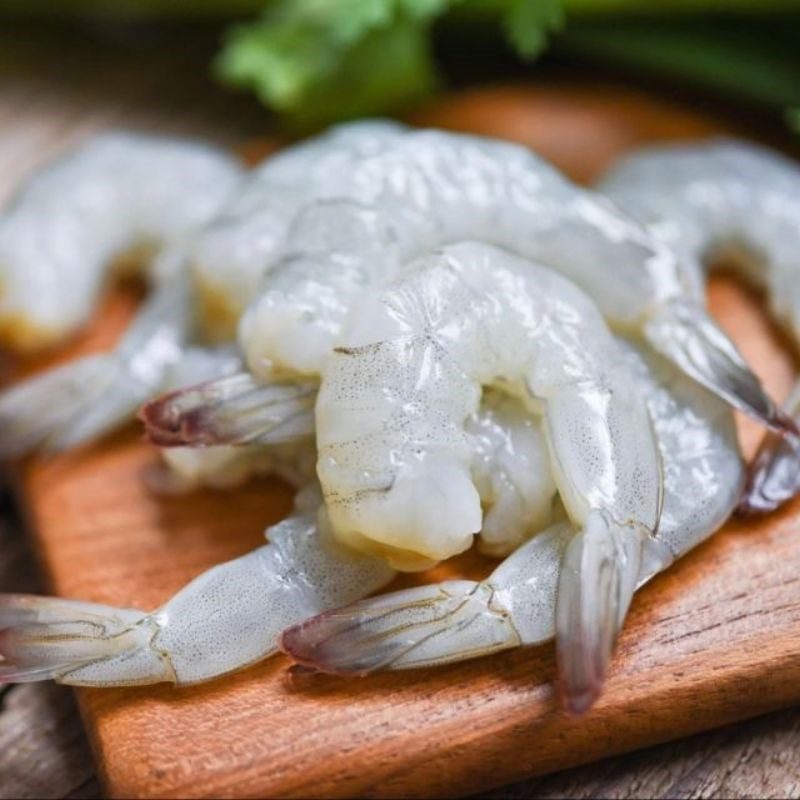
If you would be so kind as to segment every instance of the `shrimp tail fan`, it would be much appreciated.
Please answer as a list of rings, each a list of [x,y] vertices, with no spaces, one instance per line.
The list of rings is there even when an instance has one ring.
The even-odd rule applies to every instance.
[[[747,365],[734,345],[701,308],[684,302],[676,301],[667,305],[647,322],[645,329],[646,338],[655,349],[677,364],[685,373],[729,404],[754,418],[770,429],[782,433],[797,433],[796,423],[767,395],[759,380]]]
[[[742,499],[737,510],[744,515],[754,515],[767,513],[775,509],[795,496],[800,492],[800,438],[795,436],[782,436],[770,431],[764,439],[748,472],[747,480]]]
[[[317,671],[336,674],[364,674],[378,670],[414,668],[440,664],[500,651],[520,645],[519,637],[502,609],[491,608],[492,593],[481,584],[460,579],[391,593],[361,601],[346,607],[318,615],[284,631],[279,646],[299,664]]]
[[[577,715],[585,713],[593,704],[601,692],[616,641],[636,587],[641,561],[643,540],[642,533],[637,529],[616,524],[604,512],[594,511],[588,517],[586,526],[572,538],[566,550],[559,577],[556,607],[556,642],[560,691],[567,711]]]
[[[140,410],[139,417],[144,422],[147,434],[152,442],[162,447],[200,447],[216,445],[234,445],[278,442],[310,435],[314,428],[313,411],[317,390],[314,384],[261,384],[248,373],[239,373],[166,394],[148,403]]]
[[[139,644],[124,634],[127,629],[145,617],[144,612],[125,609],[117,609],[83,602],[25,595],[0,594],[0,684],[29,682],[53,679],[60,682],[79,683],[70,676],[98,662],[107,662],[116,658],[130,661],[130,653]]]

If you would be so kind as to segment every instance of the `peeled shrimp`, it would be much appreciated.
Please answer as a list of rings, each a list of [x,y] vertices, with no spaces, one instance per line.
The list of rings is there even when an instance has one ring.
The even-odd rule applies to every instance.
[[[701,296],[705,269],[720,261],[766,292],[772,311],[796,342],[800,344],[800,284],[797,267],[800,248],[800,168],[795,162],[764,148],[742,142],[713,140],[696,144],[650,148],[629,155],[604,178],[599,188],[639,219],[680,254],[691,270],[696,293]],[[769,511],[800,491],[800,439],[769,434],[763,444],[750,475],[742,507],[748,511]],[[786,411],[797,418],[800,411],[800,385],[796,386],[786,405]]]
[[[601,680],[639,574],[643,541],[656,531],[660,510],[661,486],[660,460],[646,406],[598,310],[582,292],[557,274],[481,242],[450,246],[410,265],[400,278],[372,294],[352,315],[337,347],[327,360],[316,407],[318,472],[325,499],[325,512],[336,538],[357,550],[382,556],[399,569],[420,569],[467,549],[482,526],[480,497],[470,473],[470,453],[463,423],[479,404],[484,385],[518,396],[530,413],[541,417],[554,480],[567,513],[577,529],[567,548],[566,563],[575,565],[574,573],[564,570],[559,596],[559,638],[571,694]]]
[[[221,151],[193,141],[126,133],[112,133],[98,136],[30,178],[0,219],[0,342],[15,349],[26,351],[55,344],[88,320],[115,258],[129,254],[150,255],[166,250],[166,254],[152,263],[158,280],[181,265],[175,250],[215,215],[241,179],[242,171],[235,159]]]
[[[264,659],[276,651],[278,634],[286,627],[324,609],[359,599],[385,585],[395,574],[381,559],[355,554],[328,540],[319,530],[313,513],[302,510],[266,531],[270,542],[247,555],[204,572],[154,613],[60,599],[9,595],[0,596],[0,683],[51,679],[71,685],[116,686],[169,682],[185,685],[208,680]]]
[[[279,631],[305,617],[360,598],[384,585],[395,573],[384,561],[343,548],[315,520],[321,497],[312,482],[298,495],[295,515],[266,531],[271,544],[203,574],[153,613],[52,598],[0,596],[0,683],[53,679],[63,683],[102,686],[146,684],[164,681],[183,684],[208,680],[268,657],[276,650]],[[496,529],[488,528],[487,549],[504,553],[553,520],[555,485],[547,470],[537,469],[545,463],[542,437],[517,400],[489,395],[482,408],[466,422],[473,455],[472,465],[489,520],[495,520]],[[314,476],[314,440],[301,437],[292,442],[201,449],[171,448],[163,451],[173,471],[171,481],[179,480],[183,489],[198,484],[225,485],[241,471],[276,471],[298,486]],[[192,351],[181,367],[184,378],[193,379],[236,367],[236,359],[224,351]]]
[[[401,669],[439,665],[552,639],[557,629],[556,602],[564,555],[575,532],[569,521],[560,521],[527,542],[482,582],[456,580],[385,595],[307,620],[283,634],[281,647],[300,662],[330,673],[365,673],[380,669]],[[745,476],[731,413],[721,402],[697,386],[664,359],[620,339],[627,362],[636,377],[637,390],[645,396],[656,433],[663,465],[664,499],[657,535],[644,538],[644,550],[636,585],[640,586],[717,530],[733,510]],[[570,710],[581,713],[593,702],[598,686],[586,686],[584,692],[566,696]]]
[[[258,288],[264,276],[281,257],[290,223],[301,207],[319,197],[348,192],[347,185],[340,182],[340,176],[347,173],[357,160],[378,154],[404,134],[406,127],[390,121],[365,121],[335,126],[323,134],[280,151],[252,170],[222,211],[196,237],[191,250],[192,272],[199,296],[204,329],[215,338],[233,338],[239,319]]]
[[[262,292],[252,303],[240,325],[240,341],[251,370],[265,380],[288,375],[317,376],[349,310],[368,286],[392,270],[437,246],[465,239],[480,239],[561,271],[591,295],[614,328],[641,335],[685,372],[729,402],[779,430],[791,425],[780,415],[734,347],[690,295],[690,279],[670,247],[597,194],[577,188],[527,150],[509,143],[434,131],[408,132],[388,148],[327,177],[330,194],[305,207],[297,216],[288,235],[285,260],[271,272]]]
[[[194,311],[184,260],[184,246],[193,233],[217,212],[243,174],[234,159],[220,151],[192,141],[116,133],[97,137],[30,179],[0,221],[0,341],[23,351],[56,343],[86,321],[117,257],[135,252],[151,256],[147,269],[155,289],[114,352],[88,357],[32,379],[0,395],[0,455],[15,456],[41,446],[59,450],[99,436],[132,416],[137,406],[164,388],[167,374],[179,359],[193,329]]]
[[[0,424],[7,433],[0,444],[0,456],[17,456],[38,448],[57,450],[87,442],[128,421],[138,406],[166,389],[189,341],[198,336],[195,287],[204,306],[203,333],[223,340],[229,314],[239,314],[229,300],[217,301],[210,275],[220,275],[247,295],[281,241],[295,208],[325,172],[327,162],[372,152],[402,128],[398,124],[376,123],[347,125],[275,156],[244,182],[242,169],[226,154],[193,142],[125,134],[110,134],[96,138],[31,180],[0,224],[0,282],[9,289],[0,300],[0,335],[10,331],[7,341],[28,346],[55,342],[86,319],[117,256],[136,248],[152,254],[149,268],[155,291],[118,347],[111,353],[88,357],[27,381],[0,396]],[[264,401],[270,404],[275,397],[268,392]],[[214,223],[200,231],[214,217]]]

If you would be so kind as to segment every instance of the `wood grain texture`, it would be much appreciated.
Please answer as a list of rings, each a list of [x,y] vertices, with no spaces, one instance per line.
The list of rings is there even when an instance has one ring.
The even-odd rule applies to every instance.
[[[622,800],[637,798],[800,798],[800,709],[789,709],[674,742],[486,792],[475,800],[520,800],[524,798],[615,798]],[[0,747],[0,798],[61,798],[75,800],[101,797],[71,688],[44,683],[7,687],[0,693],[0,739],[5,746]],[[20,526],[7,502],[0,507],[4,524],[0,529],[0,589],[32,592],[41,590]]]
[[[398,676],[376,676],[357,684],[329,679],[292,687],[279,659],[194,691],[157,688],[111,692],[83,692],[78,695],[110,793],[115,796],[342,796],[455,795],[699,730],[798,700],[799,657],[796,652],[798,554],[792,531],[798,509],[790,509],[758,526],[733,525],[648,588],[637,598],[606,697],[591,715],[579,723],[565,719],[555,707],[551,684],[554,663],[548,646],[454,667]],[[212,494],[159,502],[147,494],[140,479],[153,458],[131,431],[85,453],[30,466],[24,480],[41,556],[55,590],[65,595],[125,604],[155,605],[208,565],[256,546],[262,527],[285,511],[288,497],[279,485],[265,482],[236,495],[237,517],[230,520],[230,498]],[[626,131],[592,158],[584,154],[598,143],[598,116],[555,137],[545,121],[552,95],[517,88],[499,95],[482,93],[450,101],[426,119],[458,127],[484,126],[489,115],[496,134],[514,117],[512,137],[538,146],[580,177],[589,178],[605,159],[641,140],[716,130],[716,121],[685,116],[668,135],[651,120],[676,111],[631,92],[614,93],[619,105],[606,108],[609,129]],[[769,364],[772,389],[785,391],[792,368],[788,358],[778,357],[772,332],[750,302],[728,283],[715,286],[714,305],[758,364]],[[109,340],[130,308],[126,298],[117,298],[107,309],[102,325],[78,346],[90,350]],[[495,110],[475,114],[477,100]],[[579,93],[574,108],[580,110],[587,98]]]
[[[0,687],[0,800],[15,798],[73,798],[98,796],[99,788],[72,692],[64,687],[47,683]],[[0,487],[0,587],[1,591],[30,592],[40,591],[31,556],[22,535],[22,527],[7,491]]]

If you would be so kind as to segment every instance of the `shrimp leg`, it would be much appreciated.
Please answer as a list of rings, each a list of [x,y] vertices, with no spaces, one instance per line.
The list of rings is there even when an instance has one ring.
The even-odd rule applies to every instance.
[[[464,242],[410,265],[404,276],[369,298],[353,316],[342,340],[325,365],[317,408],[318,471],[333,532],[340,540],[361,551],[382,555],[401,569],[417,569],[468,548],[482,524],[481,502],[469,470],[470,455],[463,424],[479,405],[482,385],[499,387],[523,400],[530,412],[541,416],[555,482],[576,532],[569,546],[577,570],[564,579],[559,593],[562,672],[569,694],[577,697],[598,692],[613,644],[633,592],[645,539],[656,530],[660,509],[661,481],[659,456],[644,400],[639,396],[598,311],[584,294],[560,276],[488,245]],[[598,602],[580,602],[585,595]]]
[[[60,599],[0,594],[0,683],[21,682],[51,679],[64,684],[100,686],[142,685],[163,682],[185,685],[209,680],[263,660],[277,651],[277,639],[282,629],[324,609],[356,600],[384,586],[395,573],[381,560],[349,552],[324,538],[317,527],[314,514],[300,513],[268,529],[269,543],[242,557],[216,567],[196,578],[163,606],[152,613]]]

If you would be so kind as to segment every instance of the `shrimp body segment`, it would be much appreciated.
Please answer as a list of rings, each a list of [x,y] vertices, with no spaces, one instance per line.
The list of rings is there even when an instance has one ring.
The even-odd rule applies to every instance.
[[[341,183],[341,175],[349,173],[356,161],[379,153],[404,134],[405,126],[390,121],[366,121],[335,126],[325,133],[282,150],[268,158],[249,173],[219,214],[199,232],[191,247],[192,272],[200,301],[203,328],[215,339],[233,338],[239,318],[258,289],[265,274],[280,260],[292,220],[302,206],[318,198],[348,192],[347,183]]]
[[[800,342],[800,290],[795,279],[800,241],[800,166],[785,157],[755,145],[726,140],[711,140],[695,144],[666,146],[642,149],[624,158],[598,183],[598,189],[647,225],[657,235],[683,256],[682,262],[694,287],[702,287],[706,271],[720,258],[749,281],[766,290],[774,313],[786,326],[788,332]]]
[[[283,634],[281,647],[300,662],[331,673],[364,673],[379,669],[403,669],[444,664],[522,645],[538,644],[550,639],[556,634],[557,594],[565,553],[576,531],[567,521],[557,522],[522,546],[482,582],[454,581],[388,594],[307,620]],[[640,586],[715,531],[733,511],[744,479],[744,467],[738,446],[732,413],[717,399],[696,385],[666,360],[624,340],[618,342],[647,402],[663,463],[664,501],[657,536],[645,538],[637,582]],[[570,706],[575,712],[585,710],[592,697],[573,696]]]
[[[111,133],[94,138],[59,161],[42,169],[12,201],[0,220],[0,343],[25,352],[57,343],[87,320],[115,258],[129,254],[152,255],[165,248],[178,247],[216,214],[240,180],[243,172],[236,160],[221,151],[193,141],[153,137],[139,134]],[[152,265],[156,273],[172,270],[180,262],[173,250]]]
[[[356,600],[384,586],[395,573],[381,560],[344,551],[320,533],[313,514],[303,510],[268,530],[270,543],[244,556],[213,568],[195,579],[158,610],[151,613],[58,599],[8,595],[0,597],[0,683],[51,679],[71,685],[116,686],[170,682],[180,685],[192,684],[232,672],[268,657],[277,650],[277,638],[284,628],[322,610]]]
[[[499,387],[523,401],[530,413],[540,415],[559,497],[578,532],[569,541],[559,592],[559,644],[570,693],[597,692],[636,583],[644,540],[657,530],[661,497],[660,460],[647,409],[597,309],[581,291],[557,274],[486,244],[469,242],[449,247],[413,263],[398,279],[368,298],[351,318],[339,344],[325,365],[317,408],[318,473],[324,493],[326,513],[337,538],[358,550],[382,556],[399,569],[418,569],[467,549],[482,526],[481,500],[472,478],[465,420],[479,406],[482,387]]]
[[[748,282],[764,290],[773,313],[796,343],[800,343],[800,283],[797,279],[800,248],[800,166],[778,154],[752,144],[725,140],[713,140],[692,145],[649,148],[635,153],[621,161],[605,177],[598,188],[644,222],[682,256],[690,278],[700,295],[706,269],[718,260],[735,269]],[[742,510],[753,512],[770,511],[800,491],[800,438],[770,433],[766,438],[752,468]],[[800,385],[795,388],[786,405],[786,412],[796,418],[800,415]]]
[[[267,380],[282,374],[318,375],[352,304],[365,289],[405,263],[441,245],[476,238],[560,271],[592,296],[613,328],[643,336],[688,374],[726,400],[778,429],[787,425],[732,345],[691,296],[691,285],[677,257],[664,242],[598,194],[576,187],[526,149],[509,143],[435,131],[408,132],[382,152],[362,159],[338,175],[328,174],[331,187],[342,186],[337,195],[321,196],[298,214],[288,235],[285,259],[274,271],[240,323],[240,341],[252,371]]]

